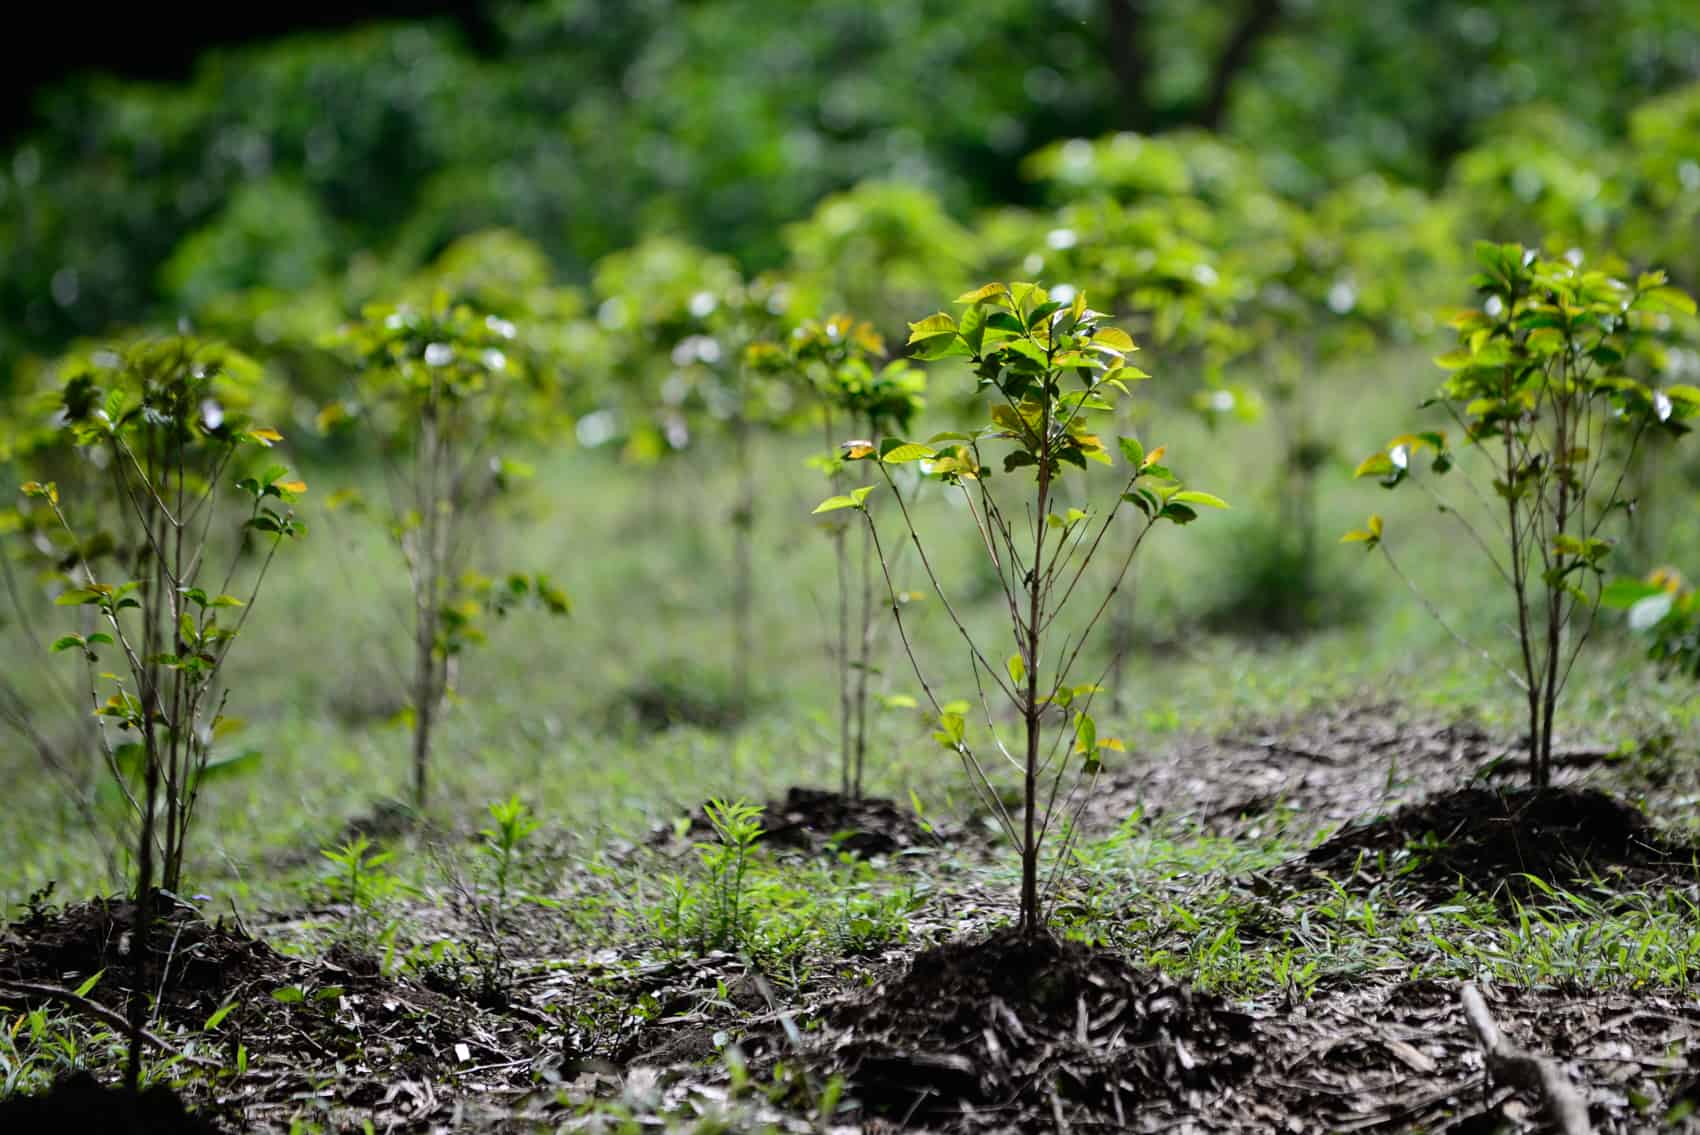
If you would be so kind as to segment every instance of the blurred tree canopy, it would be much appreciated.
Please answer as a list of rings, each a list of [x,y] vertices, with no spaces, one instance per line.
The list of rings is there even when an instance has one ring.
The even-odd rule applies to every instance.
[[[824,295],[862,304],[879,264],[899,262],[906,290],[960,272],[925,252],[929,217],[963,217],[992,206],[1041,206],[1060,182],[1024,159],[1066,139],[1199,128],[1256,153],[1258,177],[1287,200],[1311,202],[1361,174],[1470,198],[1469,214],[1504,238],[1557,230],[1651,240],[1694,218],[1700,195],[1700,97],[1677,89],[1700,78],[1700,8],[1690,0],[1501,0],[1234,0],[1208,5],[1168,0],[812,0],[807,6],[768,0],[549,0],[485,5],[477,51],[453,21],[382,24],[209,53],[184,84],[81,78],[39,93],[34,127],[0,154],[0,384],[21,359],[121,325],[231,314],[234,299],[312,292],[314,303],[346,312],[396,286],[471,232],[511,228],[541,249],[559,283],[590,284],[595,263],[658,232],[731,257],[750,274],[791,259]]]

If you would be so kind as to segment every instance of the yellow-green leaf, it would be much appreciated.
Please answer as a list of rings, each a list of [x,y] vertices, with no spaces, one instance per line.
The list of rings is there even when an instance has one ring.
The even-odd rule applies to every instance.
[[[956,322],[950,315],[940,312],[926,317],[921,320],[909,324],[911,333],[908,340],[910,344],[937,337],[956,334]]]
[[[1123,330],[1113,327],[1102,327],[1095,332],[1092,341],[1094,345],[1107,346],[1122,352],[1131,352],[1138,349],[1131,337]]]
[[[960,304],[977,304],[996,297],[1009,295],[1009,288],[1001,282],[992,282],[956,298],[955,303]]]

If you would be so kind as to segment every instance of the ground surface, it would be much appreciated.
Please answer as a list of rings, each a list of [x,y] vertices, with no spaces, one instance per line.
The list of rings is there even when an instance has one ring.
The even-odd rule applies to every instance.
[[[148,1068],[223,1130],[530,1130],[680,1127],[717,1116],[734,1129],[1262,1131],[1536,1131],[1541,1101],[1490,1081],[1458,1001],[1462,981],[1476,980],[1507,1037],[1560,1063],[1586,1095],[1597,1131],[1680,1130],[1700,1097],[1700,878],[1687,836],[1621,800],[1673,795],[1671,769],[1635,755],[1569,751],[1560,787],[1536,794],[1516,786],[1515,745],[1474,723],[1439,720],[1397,705],[1363,703],[1250,724],[1221,737],[1176,740],[1171,759],[1134,763],[1101,781],[1084,816],[1080,857],[1055,899],[1057,938],[1027,943],[1006,930],[1011,863],[968,814],[955,826],[917,820],[911,808],[792,792],[762,813],[771,835],[744,854],[745,935],[709,942],[717,832],[688,816],[641,844],[533,848],[516,900],[492,914],[485,877],[446,867],[430,887],[323,896],[318,904],[240,921],[172,903],[151,944],[152,1030],[187,1060],[152,1054]],[[122,1013],[136,990],[126,901],[36,908],[0,936],[0,981],[74,988],[100,973],[87,998]],[[0,990],[0,1004],[40,1009],[12,1033],[11,1056],[33,1056],[44,1079],[53,1036],[76,1037],[86,1053],[119,1052],[120,1041],[57,1003]],[[449,864],[475,835],[393,824],[392,843]]]

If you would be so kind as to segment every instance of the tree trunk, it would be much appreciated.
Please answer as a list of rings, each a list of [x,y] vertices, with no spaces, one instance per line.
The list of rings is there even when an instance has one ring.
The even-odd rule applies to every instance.
[[[1149,68],[1145,53],[1145,30],[1148,19],[1145,0],[1106,0],[1104,45],[1109,68],[1115,80],[1117,107],[1114,118],[1120,128],[1127,130],[1148,130],[1151,125],[1145,94],[1145,81]]]
[[[1205,99],[1194,116],[1194,124],[1212,131],[1218,130],[1224,120],[1234,82],[1252,61],[1257,46],[1277,25],[1282,14],[1281,0],[1250,0],[1216,62]]]

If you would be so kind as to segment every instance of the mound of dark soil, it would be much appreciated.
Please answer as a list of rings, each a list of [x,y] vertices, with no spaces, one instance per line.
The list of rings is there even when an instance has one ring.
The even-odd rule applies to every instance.
[[[878,987],[834,1022],[842,1030],[834,1061],[849,1072],[853,1093],[867,1113],[908,1123],[1029,1130],[1099,1125],[1120,1131],[1149,1101],[1178,1099],[1196,1091],[1212,1091],[1242,1079],[1253,1065],[1252,1017],[1152,973],[1131,968],[1119,954],[1074,943],[1003,932],[981,941],[950,944],[921,953],[901,978]]]
[[[1694,849],[1674,846],[1650,825],[1642,813],[1624,801],[1595,789],[1565,786],[1542,789],[1462,788],[1399,808],[1393,813],[1348,827],[1322,843],[1293,866],[1340,878],[1357,873],[1400,879],[1448,894],[1460,884],[1483,894],[1527,894],[1526,874],[1559,885],[1615,874],[1633,886],[1684,875],[1691,879]]]
[[[729,731],[745,721],[752,706],[738,696],[725,676],[703,672],[686,663],[669,663],[621,692],[610,714],[610,723],[627,719],[646,731],[658,732],[678,727],[690,727],[717,732]]]
[[[463,995],[447,996],[411,979],[386,975],[377,959],[338,944],[317,959],[286,957],[238,928],[205,921],[189,906],[160,893],[155,904],[159,914],[148,943],[152,972],[142,993],[151,1000],[150,1028],[171,1043],[206,1036],[205,1021],[223,1006],[233,1005],[211,1039],[234,1060],[238,1045],[247,1050],[251,1074],[239,1096],[244,1129],[286,1129],[305,1097],[326,1101],[326,1130],[353,1130],[379,1106],[409,1129],[424,1130],[441,1110],[443,1123],[464,1102],[440,1097],[423,1083],[453,1077],[458,1087],[477,1082],[480,1094],[529,1088],[532,1059],[561,1051],[563,1035],[541,1038],[538,1025],[548,1020],[519,1006],[493,1013]],[[0,978],[71,989],[99,970],[107,971],[88,996],[100,1006],[122,1014],[136,994],[133,902],[110,897],[52,909],[40,903],[24,918],[0,930]],[[60,1126],[58,1132],[211,1130],[194,1126],[128,1126],[103,1119]],[[219,1091],[215,1084],[186,1087],[192,1102]],[[81,1089],[64,1106],[104,1106]],[[0,1132],[38,1130],[3,1114]],[[26,1114],[68,1118],[68,1110]],[[33,994],[24,993],[5,1001],[31,1003]]]
[[[782,799],[768,801],[757,818],[763,830],[762,840],[772,845],[814,852],[837,849],[863,856],[886,855],[911,848],[936,846],[943,841],[937,830],[929,831],[915,815],[886,798],[849,798],[837,792],[793,786]],[[693,840],[713,840],[714,827],[704,811],[694,814],[686,835]]]
[[[0,932],[0,976],[72,986],[105,969],[101,989],[128,989],[134,980],[135,960],[132,951],[137,919],[136,904],[130,898],[111,897],[70,904],[58,910],[39,906]],[[159,891],[154,900],[155,920],[148,944],[153,982],[163,973],[168,992],[216,1001],[236,987],[283,973],[286,961],[268,946],[220,920],[208,924],[193,907]]]
[[[66,1135],[86,1132],[119,1135],[217,1135],[220,1129],[201,1117],[191,1114],[169,1088],[158,1084],[134,1096],[120,1088],[105,1088],[84,1071],[57,1082],[47,1093],[39,1096],[17,1096],[0,1103],[0,1130],[12,1135]]]

